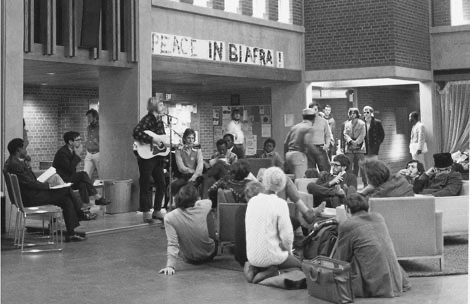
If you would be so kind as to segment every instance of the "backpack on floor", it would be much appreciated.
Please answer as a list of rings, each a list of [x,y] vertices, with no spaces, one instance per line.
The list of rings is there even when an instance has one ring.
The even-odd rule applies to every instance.
[[[304,239],[302,243],[303,247],[303,255],[304,259],[312,259],[318,256],[330,256],[336,242],[338,235],[338,222],[334,219],[329,219],[316,223],[314,226],[314,230]]]

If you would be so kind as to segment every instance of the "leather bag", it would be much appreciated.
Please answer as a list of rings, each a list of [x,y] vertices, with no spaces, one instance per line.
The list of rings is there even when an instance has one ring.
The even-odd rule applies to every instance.
[[[302,264],[302,269],[306,275],[307,285],[309,295],[329,302],[342,304],[354,302],[354,293],[352,288],[351,267],[349,263],[322,256],[318,256],[312,260],[304,260]]]

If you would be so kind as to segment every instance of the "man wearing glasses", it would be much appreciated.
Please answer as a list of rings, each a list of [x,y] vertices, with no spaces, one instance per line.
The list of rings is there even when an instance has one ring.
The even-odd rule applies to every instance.
[[[366,157],[371,158],[378,159],[379,150],[380,146],[383,141],[385,136],[383,127],[381,121],[375,118],[373,114],[374,112],[373,108],[369,106],[365,106],[363,109],[364,120],[366,124],[366,135],[364,140],[366,149]],[[367,185],[367,182],[363,176],[362,178],[365,186]]]
[[[460,193],[462,186],[462,179],[460,173],[452,171],[453,161],[450,153],[439,153],[433,155],[434,161],[434,166],[429,169],[416,180],[413,187],[413,192],[421,194],[439,197],[440,196],[456,196]]]
[[[72,183],[72,189],[79,190],[81,201],[86,204],[90,204],[89,196],[93,196],[95,200],[95,205],[107,205],[111,203],[109,200],[105,200],[97,191],[94,187],[93,183],[87,173],[84,171],[77,172],[76,167],[81,162],[80,154],[82,153],[83,149],[82,141],[79,133],[74,131],[70,131],[65,133],[63,137],[64,139],[65,145],[56,152],[53,162],[53,166],[56,170],[57,174],[67,183]]]
[[[314,196],[314,207],[317,207],[321,202],[326,201],[326,207],[330,208],[334,208],[342,204],[342,199],[346,196],[345,188],[347,192],[355,192],[357,188],[357,177],[350,173],[346,173],[350,165],[349,158],[341,154],[334,157],[333,161],[331,163],[331,173],[324,171],[320,173],[320,176],[315,183],[310,183],[307,187],[307,191]]]

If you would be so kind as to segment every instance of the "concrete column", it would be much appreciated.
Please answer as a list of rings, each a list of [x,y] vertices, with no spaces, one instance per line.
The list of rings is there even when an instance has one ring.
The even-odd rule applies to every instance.
[[[282,156],[284,156],[283,145],[290,128],[285,126],[285,114],[293,114],[294,120],[294,125],[302,121],[302,111],[306,106],[306,92],[308,84],[302,83],[272,87],[271,95],[272,103],[272,137],[276,142],[276,151]]]
[[[435,141],[436,135],[435,137],[436,127],[440,126],[437,120],[436,113],[434,113],[433,100],[433,82],[420,82],[419,85],[420,106],[421,122],[424,124],[425,128],[426,143],[429,151],[425,155],[426,168],[430,167],[434,164],[432,155],[437,153],[437,146]]]
[[[100,104],[100,178],[107,179],[133,179],[132,194],[132,205],[137,208],[139,199],[138,192],[138,167],[132,147],[133,142],[132,131],[140,119],[146,112],[147,99],[151,97],[152,63],[150,42],[152,25],[151,18],[151,1],[139,1],[139,47],[138,62],[134,68],[130,69],[109,68],[101,67],[100,72],[99,88]]]

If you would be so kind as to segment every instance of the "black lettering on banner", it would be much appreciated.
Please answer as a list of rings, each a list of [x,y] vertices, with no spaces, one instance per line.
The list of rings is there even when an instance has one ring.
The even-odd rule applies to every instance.
[[[178,56],[181,52],[180,45],[180,41],[179,41],[177,36],[172,36],[174,37],[173,42],[173,47],[172,52],[173,54],[177,53],[174,51],[177,51]]]
[[[237,50],[237,46],[235,44],[231,43],[229,45],[229,61],[233,62],[237,62],[238,60]]]
[[[223,59],[223,49],[224,45],[223,42],[218,43],[217,41],[214,41],[214,54],[213,59],[217,61],[222,61]],[[217,57],[218,55],[218,59]]]
[[[246,62],[247,64],[249,57],[251,61],[252,59],[252,54],[251,50],[249,46],[246,46],[245,62],[245,64]]]
[[[255,47],[253,49],[253,63],[255,63],[256,65],[258,56],[258,51],[259,49]]]
[[[259,52],[259,54],[260,64],[264,66],[266,65],[265,54],[266,56],[265,51],[264,49],[260,49]]]
[[[188,38],[186,37],[182,37],[181,40],[181,51],[183,55],[187,55],[189,53],[187,52],[188,46]]]
[[[209,45],[209,59],[213,58],[212,57],[212,41],[208,41]]]
[[[244,46],[242,45],[240,45],[239,48],[239,60],[238,62],[242,63],[243,59],[242,60],[243,56],[243,50]]]
[[[157,33],[152,33],[152,54],[155,54],[156,52],[157,46],[159,42],[159,38]]]
[[[195,45],[197,42],[197,40],[195,39],[191,39],[191,57],[197,57],[197,53],[195,51]]]
[[[272,55],[271,50],[267,50],[266,61],[267,66],[268,64],[272,65],[273,63],[273,59]]]
[[[170,54],[171,52],[167,49],[168,45],[167,44],[168,36],[166,35],[162,35],[161,38],[161,53],[164,54]]]
[[[278,60],[277,58],[278,66],[279,67],[283,66],[283,53],[281,52],[276,53],[278,54]]]

